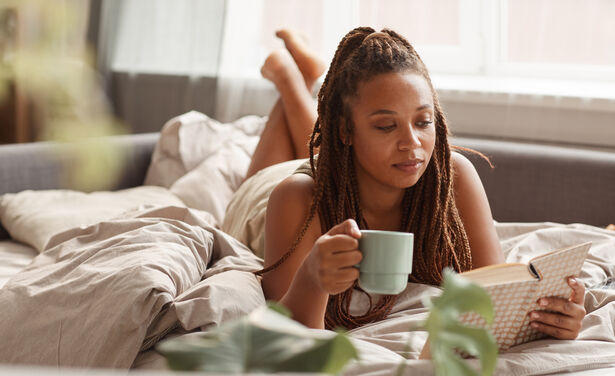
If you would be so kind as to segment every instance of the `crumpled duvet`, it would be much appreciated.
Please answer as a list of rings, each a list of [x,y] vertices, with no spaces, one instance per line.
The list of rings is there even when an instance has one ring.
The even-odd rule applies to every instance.
[[[210,225],[207,214],[198,210],[176,207],[161,207],[130,213],[125,216],[86,227],[68,230],[53,237],[44,251],[25,269],[11,278],[0,291],[0,363],[64,366],[129,368],[139,352],[150,347],[169,331],[179,326],[191,330],[200,326],[216,325],[225,320],[240,316],[263,304],[264,300],[260,284],[251,271],[260,269],[260,260],[236,240]]]

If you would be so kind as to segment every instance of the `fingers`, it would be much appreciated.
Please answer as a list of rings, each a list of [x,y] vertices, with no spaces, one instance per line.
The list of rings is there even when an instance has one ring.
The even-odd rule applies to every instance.
[[[548,298],[540,298],[538,302],[541,309],[551,311],[555,313],[559,313],[564,315],[578,319],[581,319],[585,316],[586,312],[583,305],[574,302],[566,299],[554,297]]]
[[[577,304],[583,305],[584,303],[585,291],[585,287],[583,283],[579,282],[576,278],[572,277],[568,277],[568,283],[569,285],[572,289],[572,293],[570,297],[571,301]]]
[[[331,235],[344,234],[349,235],[355,238],[361,238],[361,233],[357,224],[354,219],[348,219],[343,222],[331,228],[326,234]]]
[[[353,285],[354,281],[359,277],[359,270],[353,266],[358,264],[362,259],[362,254],[358,249],[358,240],[346,233],[354,231],[352,227],[355,222],[345,221],[317,240],[313,251],[310,258],[313,267],[314,275],[317,279],[322,290],[330,294],[336,294],[346,290]]]
[[[359,276],[359,270],[356,268],[345,268],[343,269],[339,269],[337,273],[336,274],[336,282],[339,283],[348,283],[352,284]]]
[[[330,235],[326,234],[317,240],[317,243],[321,249],[325,252],[334,252],[332,253],[340,252],[349,251],[358,249],[358,241],[357,239],[345,234]]]
[[[332,271],[320,270],[320,283],[324,290],[331,294],[335,294],[343,292],[352,286],[359,276],[359,269],[352,267],[346,267],[342,268],[338,268]]]
[[[352,267],[358,264],[362,260],[363,256],[361,252],[357,250],[352,251],[344,252],[337,252],[331,255],[331,261],[333,262],[341,268]]]
[[[570,330],[553,326],[539,322],[535,321],[530,324],[532,328],[534,328],[539,331],[556,338],[561,339],[575,339],[578,335],[578,331],[575,332]]]
[[[540,298],[538,302],[542,311],[534,311],[530,313],[531,326],[539,331],[559,339],[573,339],[577,337],[582,327],[582,321],[585,316],[586,312],[583,304],[584,288],[581,283],[575,283],[581,287],[573,286],[573,295],[580,294],[581,298],[578,296],[573,296],[569,299],[557,298],[558,297]],[[580,304],[572,300],[580,301]]]
[[[554,313],[543,311],[535,311],[530,314],[530,318],[532,327],[542,326],[545,333],[561,339],[572,339],[576,337],[581,328],[581,320],[575,317],[566,316],[558,313]]]

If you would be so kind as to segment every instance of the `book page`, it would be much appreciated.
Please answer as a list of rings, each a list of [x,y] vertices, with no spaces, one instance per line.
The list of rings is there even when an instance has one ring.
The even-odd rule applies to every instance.
[[[492,285],[500,285],[504,283],[510,283],[538,279],[538,276],[531,272],[527,264],[515,263],[506,263],[504,264],[499,264],[486,266],[461,273],[460,275],[484,287]]]
[[[529,318],[527,314],[531,311],[540,309],[536,301],[541,297],[549,297],[556,296],[565,298],[569,297],[572,291],[567,282],[567,277],[579,274],[590,247],[592,243],[584,243],[571,247],[555,251],[532,259],[530,263],[538,273],[540,277],[540,281],[527,307],[524,320],[520,330],[515,339],[514,344],[520,344],[547,336],[529,326]]]

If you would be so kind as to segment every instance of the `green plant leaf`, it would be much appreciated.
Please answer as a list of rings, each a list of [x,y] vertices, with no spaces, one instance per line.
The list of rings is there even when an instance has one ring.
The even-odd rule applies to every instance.
[[[267,307],[272,310],[287,317],[291,317],[291,312],[284,306],[274,301],[267,301]]]
[[[443,287],[443,294],[433,302],[434,306],[442,308],[445,307],[445,312],[458,316],[460,314],[466,312],[476,312],[482,316],[489,325],[493,322],[494,313],[490,297],[486,290],[480,286],[460,276],[450,269],[446,268],[444,272]]]
[[[479,374],[467,364],[459,355],[449,348],[445,346],[442,347],[437,347],[433,350],[432,359],[435,366],[435,371],[436,375],[457,376],[474,376]]]
[[[300,353],[279,364],[277,372],[322,372],[332,374],[336,374],[340,372],[349,360],[359,358],[356,350],[347,337],[342,334],[338,334],[331,339],[325,340],[321,339],[317,339],[315,345],[309,350]],[[322,362],[315,362],[315,359],[322,359]]]
[[[430,314],[424,325],[429,334],[429,345],[433,364],[438,375],[479,375],[460,357],[460,352],[479,357],[481,366],[481,375],[491,375],[496,366],[497,358],[497,344],[488,329],[465,326],[459,323],[459,314],[473,311],[478,313],[484,317],[487,323],[492,323],[494,314],[490,296],[483,288],[467,280],[447,268],[444,272],[442,295],[432,300],[424,302],[430,307]]]
[[[357,357],[356,350],[344,333],[334,333],[311,330],[268,307],[263,307],[256,310],[249,315],[234,321],[226,323],[205,333],[196,333],[161,342],[156,348],[167,358],[169,366],[176,370],[196,370],[209,372],[230,373],[261,372],[317,372],[336,373],[342,370],[349,360]]]

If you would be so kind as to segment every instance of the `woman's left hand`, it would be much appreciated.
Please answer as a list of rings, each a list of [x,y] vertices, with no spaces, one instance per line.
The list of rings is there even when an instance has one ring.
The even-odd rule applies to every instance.
[[[581,323],[586,313],[584,306],[585,286],[573,277],[568,277],[568,284],[573,289],[569,299],[553,297],[542,297],[538,301],[540,308],[552,312],[542,311],[534,311],[530,312],[530,318],[531,326],[537,330],[553,337],[560,339],[575,339],[578,335],[582,325]]]

